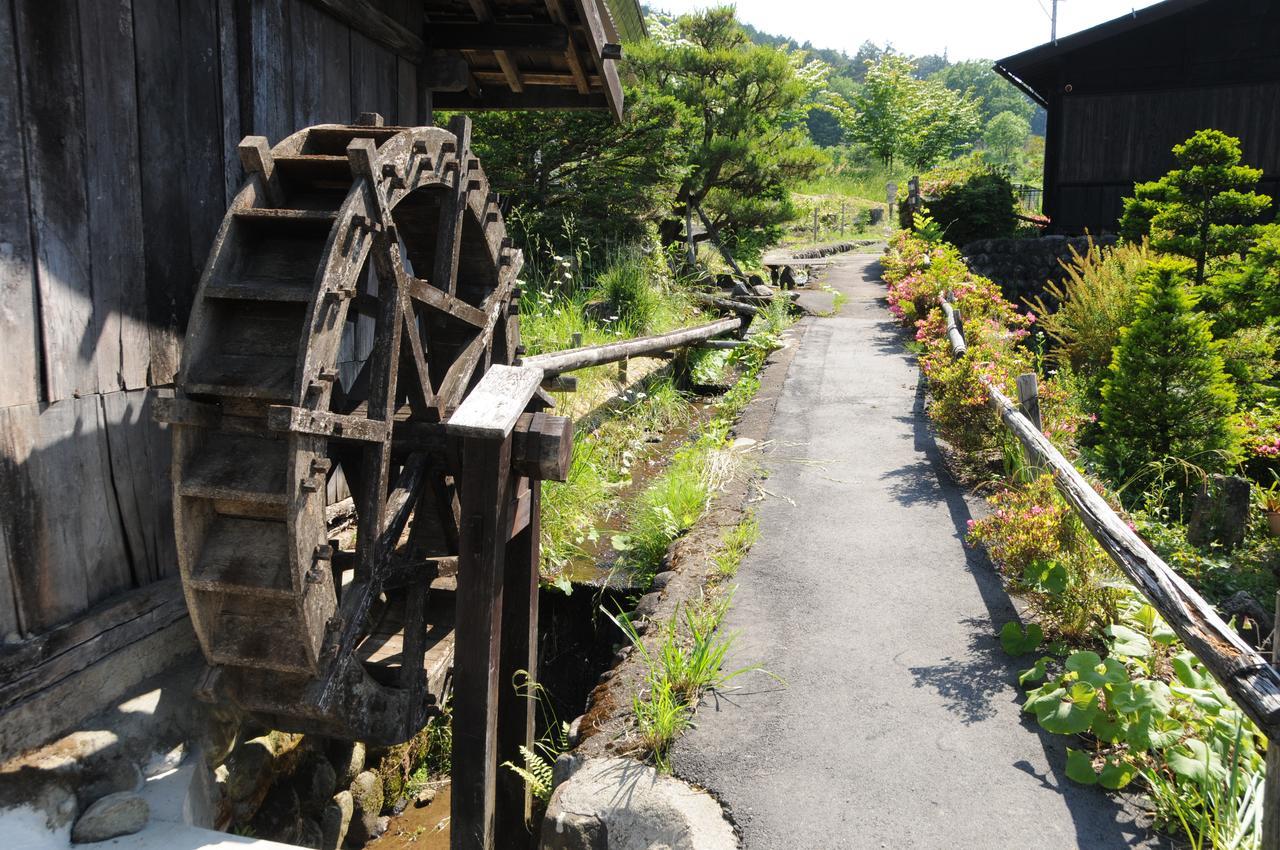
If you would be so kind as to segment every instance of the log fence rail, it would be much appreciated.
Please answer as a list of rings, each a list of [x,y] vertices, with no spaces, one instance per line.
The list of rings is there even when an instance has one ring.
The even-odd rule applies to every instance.
[[[1018,378],[1019,403],[1010,400],[988,377],[982,377],[991,405],[1006,427],[1020,440],[1029,461],[1051,473],[1056,487],[1097,542],[1245,713],[1271,741],[1280,741],[1280,670],[1240,637],[1214,610],[1206,600],[1152,550],[1041,431],[1039,403],[1033,374]],[[1280,850],[1280,746],[1268,746],[1263,850]],[[946,296],[939,299],[954,356],[965,357],[967,348],[955,308]]]

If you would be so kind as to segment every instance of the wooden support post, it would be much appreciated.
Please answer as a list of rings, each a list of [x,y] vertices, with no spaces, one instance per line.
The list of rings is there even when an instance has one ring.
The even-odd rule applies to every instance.
[[[692,204],[686,204],[686,230],[687,252],[686,259],[690,268],[695,267],[697,259],[696,245],[692,229],[693,225],[693,215]]]
[[[1043,432],[1043,428],[1038,391],[1038,380],[1035,373],[1027,373],[1017,376],[1017,391],[1020,410],[1035,426],[1037,430]]]
[[[812,236],[814,243],[818,242],[819,232],[819,212],[816,203],[813,212]]]
[[[618,361],[617,376],[618,381],[625,387],[628,380],[628,372],[629,358],[623,358]]]
[[[1280,850],[1280,742],[1273,738],[1268,740],[1265,766],[1262,837],[1259,846],[1260,850]],[[1280,590],[1276,595],[1276,609],[1277,619],[1272,638],[1272,665],[1280,665]]]
[[[461,504],[453,698],[451,850],[492,850],[495,846],[496,798],[499,770],[497,731],[499,708],[499,668],[504,610],[505,560],[513,494],[511,484],[511,439],[509,435],[501,438],[469,437],[464,440],[462,451]]]
[[[538,675],[538,606],[540,555],[540,480],[529,480],[530,499],[529,522],[507,545],[503,598],[502,638],[498,679],[498,764],[507,761],[523,765],[520,747],[531,748],[533,744],[537,699],[533,685]],[[532,799],[525,782],[513,771],[502,769],[498,777],[495,846],[499,848],[528,846]]]
[[[575,332],[571,334],[571,348],[580,348],[583,344],[583,335],[579,332]]]
[[[840,234],[843,239],[845,234],[846,222],[846,203],[843,199],[841,202],[840,225]]]

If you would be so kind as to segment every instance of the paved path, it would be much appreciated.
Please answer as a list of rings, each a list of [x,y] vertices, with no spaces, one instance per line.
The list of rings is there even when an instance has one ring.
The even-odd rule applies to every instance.
[[[961,542],[971,506],[942,469],[922,406],[917,369],[885,307],[874,256],[841,258],[826,279],[850,298],[838,317],[811,319],[782,391],[770,433],[768,496],[757,506],[762,536],[741,567],[737,592],[724,627],[739,633],[728,668],[759,662],[786,680],[785,688],[754,674],[739,680],[742,689],[703,704],[693,729],[676,745],[675,773],[710,790],[722,801],[741,830],[746,848],[913,848],[1053,850],[1078,847],[1093,850],[1151,846],[1128,808],[1099,791],[1071,784],[1064,776],[1064,739],[1043,735],[1020,715],[1016,663],[1005,657],[994,634],[1016,614],[987,560]]]

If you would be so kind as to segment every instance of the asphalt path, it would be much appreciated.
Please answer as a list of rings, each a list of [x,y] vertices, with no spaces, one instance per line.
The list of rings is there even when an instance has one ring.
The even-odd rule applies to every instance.
[[[747,848],[1012,848],[1036,850],[1156,847],[1132,805],[1100,790],[1076,785],[1064,776],[1066,738],[1044,735],[1021,711],[1016,676],[1025,665],[1004,655],[997,637],[1000,626],[1018,615],[987,559],[963,544],[967,520],[982,507],[949,479],[928,425],[918,370],[885,306],[876,256],[850,255],[837,259],[826,280],[849,298],[838,316],[810,319],[782,388],[765,449],[765,495],[756,505],[762,535],[741,566],[734,599],[723,628],[737,635],[726,667],[762,664],[786,684],[755,673],[736,679],[737,689],[708,698],[673,752],[675,773],[715,794],[737,826]]]

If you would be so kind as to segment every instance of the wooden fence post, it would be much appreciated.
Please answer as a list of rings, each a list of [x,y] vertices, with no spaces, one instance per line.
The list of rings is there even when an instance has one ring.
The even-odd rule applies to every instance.
[[[815,203],[813,214],[813,223],[812,227],[813,235],[813,240],[816,244],[818,240],[819,226],[819,212]]]
[[[841,203],[840,226],[840,233],[842,238],[844,237],[846,225],[846,203],[843,199]]]
[[[1037,430],[1043,432],[1043,428],[1038,391],[1038,380],[1035,373],[1026,373],[1018,376],[1017,381],[1017,391],[1020,410],[1035,426]]]
[[[1280,850],[1280,741],[1273,738],[1268,740],[1265,768],[1263,810],[1263,824],[1260,850]],[[1272,665],[1280,665],[1280,590],[1276,595],[1276,610],[1277,618],[1272,637]]]

